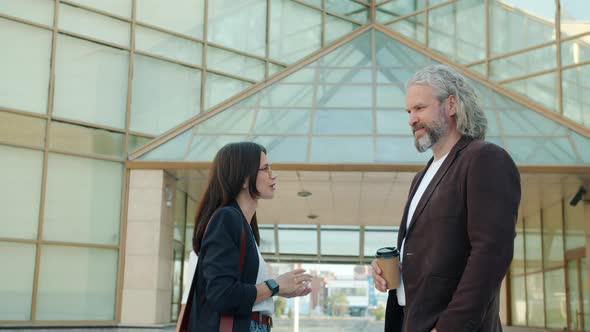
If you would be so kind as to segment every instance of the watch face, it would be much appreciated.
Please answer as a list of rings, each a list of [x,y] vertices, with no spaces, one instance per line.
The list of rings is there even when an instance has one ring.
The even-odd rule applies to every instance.
[[[276,295],[277,294],[279,290],[279,286],[276,282],[275,280],[271,279],[264,281],[272,292],[272,296]]]

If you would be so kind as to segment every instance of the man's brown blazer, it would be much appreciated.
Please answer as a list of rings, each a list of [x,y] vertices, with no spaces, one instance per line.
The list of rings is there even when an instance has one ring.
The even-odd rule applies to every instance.
[[[413,180],[398,236],[398,249],[405,237],[402,270],[407,305],[403,308],[398,305],[395,291],[389,291],[385,328],[385,332],[430,332],[434,327],[439,332],[462,332],[473,331],[490,332],[501,331],[499,315],[499,288],[513,256],[513,243],[515,235],[515,226],[521,194],[519,173],[512,159],[502,148],[487,142],[463,137],[452,149],[425,191],[416,208],[410,226],[406,229],[408,207],[428,166],[433,162],[431,158],[426,168],[418,173]]]

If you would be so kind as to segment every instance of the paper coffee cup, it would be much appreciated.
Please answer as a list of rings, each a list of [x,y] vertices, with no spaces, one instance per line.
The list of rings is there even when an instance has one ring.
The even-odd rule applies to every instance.
[[[399,251],[394,247],[385,247],[377,250],[376,256],[378,264],[382,271],[382,276],[386,281],[387,289],[394,289],[398,288],[400,281],[399,256]]]

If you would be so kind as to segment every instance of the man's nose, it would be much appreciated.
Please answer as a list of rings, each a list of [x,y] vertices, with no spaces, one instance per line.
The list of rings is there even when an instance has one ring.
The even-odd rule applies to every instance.
[[[411,112],[409,112],[408,124],[412,127],[418,122],[417,119],[417,117]]]

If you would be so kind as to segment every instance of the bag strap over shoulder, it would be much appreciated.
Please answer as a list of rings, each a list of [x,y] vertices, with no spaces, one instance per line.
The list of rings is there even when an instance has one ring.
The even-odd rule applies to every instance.
[[[189,292],[189,294],[183,315],[179,331],[184,332],[188,331],[188,325],[192,306],[193,298],[193,294],[195,287],[196,281],[198,278],[197,272],[195,269]],[[233,328],[233,324],[234,316],[231,314],[221,314],[219,332],[232,332]],[[240,274],[243,272],[243,268],[245,256],[246,242],[246,235],[244,223],[242,223],[241,239],[240,246],[239,270]],[[205,229],[203,236],[204,237],[207,231],[208,227],[214,216],[217,211],[215,211],[211,218],[209,223]],[[234,207],[231,207],[236,210],[238,210]]]

